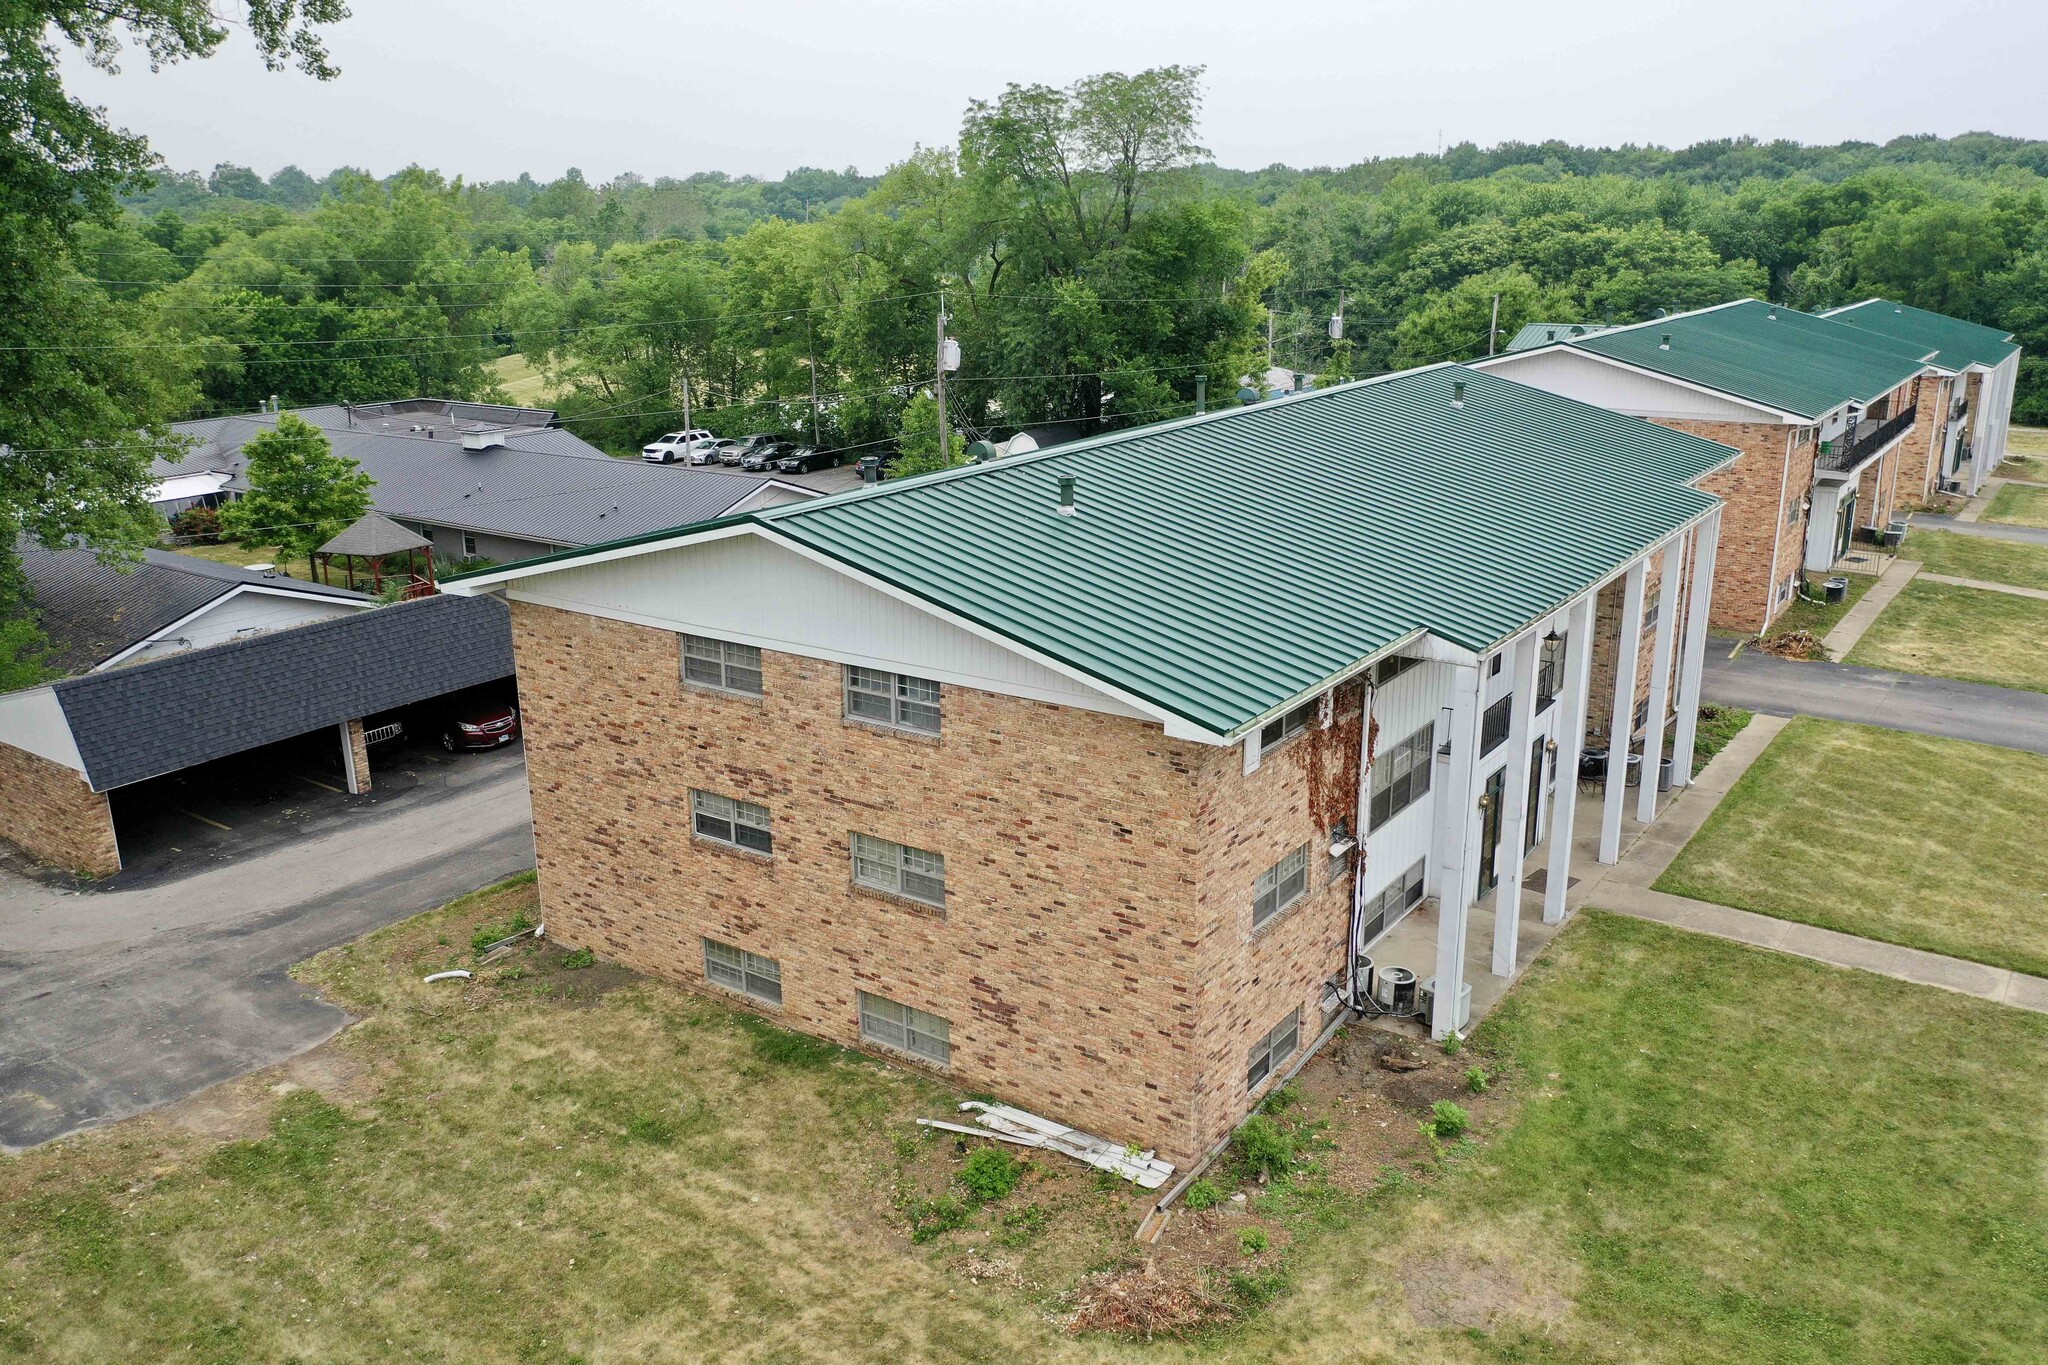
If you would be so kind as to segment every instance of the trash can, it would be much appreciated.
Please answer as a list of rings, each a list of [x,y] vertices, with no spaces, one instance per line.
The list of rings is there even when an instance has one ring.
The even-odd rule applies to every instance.
[[[1660,761],[1657,786],[1658,793],[1666,793],[1672,789],[1675,766],[1673,758],[1665,758]]]
[[[1627,756],[1625,786],[1633,788],[1640,786],[1642,778],[1642,755],[1633,753]]]
[[[1848,581],[1847,577],[1838,576],[1828,578],[1824,585],[1826,603],[1831,604],[1840,604],[1846,600]]]

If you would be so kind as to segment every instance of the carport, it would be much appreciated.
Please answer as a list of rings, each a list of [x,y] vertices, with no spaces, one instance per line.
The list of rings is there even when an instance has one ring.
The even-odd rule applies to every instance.
[[[12,839],[40,858],[98,876],[121,868],[122,808],[109,795],[204,765],[217,776],[225,760],[261,749],[320,785],[318,773],[329,772],[351,794],[370,790],[373,780],[362,719],[509,679],[513,673],[508,611],[494,599],[436,596],[74,678],[0,698],[0,810]]]

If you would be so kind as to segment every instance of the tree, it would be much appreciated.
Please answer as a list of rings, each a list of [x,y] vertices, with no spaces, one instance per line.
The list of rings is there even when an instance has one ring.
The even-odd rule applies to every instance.
[[[252,438],[244,447],[249,492],[222,510],[222,532],[248,548],[276,546],[287,561],[294,556],[306,556],[310,568],[312,552],[369,511],[374,480],[352,459],[332,454],[326,434],[290,412],[280,415],[277,427]]]
[[[902,412],[899,443],[900,458],[891,465],[890,476],[900,478],[955,467],[963,463],[966,444],[964,434],[949,432],[951,449],[942,457],[938,437],[938,413],[936,399],[930,393],[920,393],[907,403]]]

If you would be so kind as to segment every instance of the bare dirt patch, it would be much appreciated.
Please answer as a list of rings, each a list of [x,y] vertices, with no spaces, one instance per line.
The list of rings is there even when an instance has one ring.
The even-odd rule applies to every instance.
[[[1528,1284],[1517,1267],[1505,1262],[1483,1260],[1468,1251],[1456,1250],[1441,1254],[1410,1257],[1402,1260],[1400,1272],[1402,1287],[1416,1325],[1429,1328],[1458,1328],[1491,1331],[1510,1320],[1556,1321],[1570,1311],[1570,1302],[1560,1294]]]
[[[334,1104],[353,1112],[364,1111],[380,1089],[366,1062],[341,1046],[341,1034],[284,1063],[220,1084],[162,1109],[156,1117],[176,1130],[215,1143],[260,1139],[269,1132],[271,1116],[279,1098],[303,1090],[315,1091]]]

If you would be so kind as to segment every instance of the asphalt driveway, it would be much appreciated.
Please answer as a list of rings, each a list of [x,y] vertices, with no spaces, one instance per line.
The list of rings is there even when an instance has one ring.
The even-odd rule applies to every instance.
[[[0,1149],[26,1147],[188,1096],[216,1083],[284,1060],[333,1036],[349,1021],[343,1011],[298,986],[287,973],[294,962],[534,865],[522,745],[503,752],[465,756],[391,782],[376,799],[335,799],[262,837],[165,860],[101,888],[77,890],[0,870]]]

